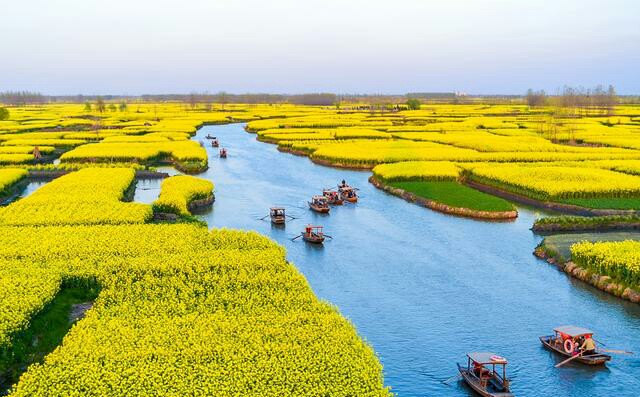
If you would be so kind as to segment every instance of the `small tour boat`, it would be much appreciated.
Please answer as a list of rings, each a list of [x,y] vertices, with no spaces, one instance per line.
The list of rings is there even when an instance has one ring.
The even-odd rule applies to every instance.
[[[325,189],[324,191],[323,189],[323,194],[327,199],[330,205],[343,205],[343,200],[341,196],[337,191],[329,189]]]
[[[219,147],[219,142],[218,140],[214,138],[211,143],[212,147],[216,148]]]
[[[310,243],[319,244],[324,243],[325,237],[322,226],[307,225],[302,235],[303,240]]]
[[[219,154],[220,158],[227,158],[227,150],[224,148],[221,149]]]
[[[311,201],[308,204],[311,210],[321,213],[329,213],[330,209],[328,199],[324,196],[313,196]]]
[[[358,201],[358,197],[356,191],[356,189],[345,184],[341,184],[338,188],[338,191],[340,198],[344,200],[352,203],[356,203]]]
[[[578,350],[585,338],[591,338],[593,334],[591,330],[575,326],[561,326],[554,329],[554,335],[542,336],[539,338],[544,347],[563,356],[568,358],[575,357],[572,361],[576,361],[588,365],[602,365],[611,360],[611,356],[597,351],[591,354],[580,354]]]
[[[281,207],[274,207],[270,208],[270,218],[272,223],[275,224],[285,224],[286,220],[286,216],[285,209]]]
[[[209,139],[217,139],[216,137],[209,134],[204,138]]]
[[[476,392],[480,395],[486,397],[512,397],[513,395],[510,391],[510,382],[506,375],[506,369],[507,361],[504,357],[488,352],[473,352],[467,354],[467,366],[463,366],[457,363],[460,374],[465,382]]]

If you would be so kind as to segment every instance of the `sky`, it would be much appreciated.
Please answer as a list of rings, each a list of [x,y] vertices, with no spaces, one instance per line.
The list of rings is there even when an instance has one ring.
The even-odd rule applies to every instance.
[[[258,92],[283,93],[328,92],[348,94],[400,94],[408,92],[464,92],[470,94],[523,94],[528,88],[543,89],[551,93],[565,85],[589,87],[613,84],[620,94],[640,94],[640,1],[636,0],[383,0],[260,0],[23,0],[4,1],[0,9],[0,90],[29,90],[53,95],[76,94],[122,94],[127,95],[226,91],[234,93]]]

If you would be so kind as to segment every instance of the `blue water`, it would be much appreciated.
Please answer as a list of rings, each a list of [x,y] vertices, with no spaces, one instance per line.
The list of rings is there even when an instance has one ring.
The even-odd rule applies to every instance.
[[[625,302],[568,277],[531,254],[540,239],[529,230],[537,214],[533,210],[520,208],[519,220],[508,223],[492,223],[448,216],[409,203],[378,190],[366,181],[371,172],[348,171],[315,165],[306,158],[278,152],[275,146],[258,142],[238,124],[203,127],[193,139],[205,141],[204,136],[210,133],[220,138],[221,146],[229,149],[228,159],[218,159],[218,149],[207,146],[211,168],[200,176],[215,182],[216,201],[212,209],[200,216],[212,227],[226,227],[259,231],[286,247],[289,258],[306,277],[317,296],[337,306],[343,315],[351,320],[358,332],[375,350],[384,366],[385,382],[400,396],[473,396],[462,383],[454,381],[447,385],[442,382],[456,374],[455,361],[463,362],[465,353],[472,351],[493,351],[508,358],[513,392],[519,396],[640,396],[640,358],[636,356],[616,356],[606,368],[596,369],[573,364],[557,369],[553,366],[562,359],[540,347],[538,336],[550,333],[554,326],[571,324],[588,327],[596,331],[596,338],[610,347],[640,352],[640,305]],[[306,201],[325,187],[333,187],[343,179],[360,189],[361,200],[358,204],[334,207],[329,215],[314,214],[307,209]],[[307,223],[321,224],[334,239],[318,247],[289,239],[300,233]],[[271,205],[282,205],[296,218],[281,228],[259,219],[267,214]]]

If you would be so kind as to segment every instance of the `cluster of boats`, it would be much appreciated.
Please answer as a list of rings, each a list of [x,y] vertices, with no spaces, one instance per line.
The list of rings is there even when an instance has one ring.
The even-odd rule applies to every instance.
[[[217,149],[220,145],[218,138],[209,134],[205,138],[211,141],[211,146]],[[219,153],[219,157],[222,158],[227,158],[227,149],[225,148],[221,148]]]
[[[357,189],[348,185],[343,180],[336,189],[324,189],[322,195],[315,195],[308,203],[310,209],[319,213],[329,213],[331,206],[336,205],[343,205],[345,201],[351,203],[356,203],[358,200]],[[307,242],[317,244],[322,244],[326,238],[333,238],[324,232],[323,226],[308,224],[300,235],[296,236],[292,240],[300,238]],[[281,207],[271,207],[269,216],[273,224],[277,225],[281,225],[285,224],[288,217],[293,218],[286,214],[285,208]]]
[[[322,244],[326,238],[333,238],[323,232],[323,226],[307,224],[302,233],[291,240],[295,240],[300,237],[307,242],[317,244]],[[285,225],[287,217],[294,218],[286,214],[285,208],[281,207],[270,207],[270,218],[272,223],[276,225]]]
[[[345,201],[351,203],[356,203],[358,200],[357,189],[347,185],[345,181],[342,181],[342,183],[338,185],[338,189],[324,189],[322,195],[314,195],[308,203],[310,209],[319,213],[329,213],[331,206],[336,206],[343,205]]]
[[[487,397],[512,397],[509,380],[506,373],[507,360],[503,357],[491,352],[473,352],[467,354],[467,365],[458,364],[459,376],[479,395]],[[554,334],[543,336],[539,338],[544,347],[566,358],[566,359],[555,366],[559,367],[571,361],[587,365],[603,365],[612,358],[607,352],[625,354],[633,354],[626,351],[605,349],[596,347],[594,342],[593,349],[580,351],[580,347],[585,340],[592,340],[593,332],[589,329],[573,326],[562,326],[554,329]]]

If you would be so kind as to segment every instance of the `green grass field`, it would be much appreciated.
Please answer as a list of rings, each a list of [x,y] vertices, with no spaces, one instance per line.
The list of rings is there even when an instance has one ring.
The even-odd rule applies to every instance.
[[[509,202],[505,200],[476,190],[454,181],[440,181],[426,182],[422,181],[420,182],[390,182],[389,185],[415,194],[421,197],[454,207],[468,208],[473,210],[498,212],[501,211],[510,211],[514,209],[513,205]]]
[[[640,209],[640,198],[574,198],[572,199],[565,199],[560,202],[596,209],[608,209],[631,210]]]

